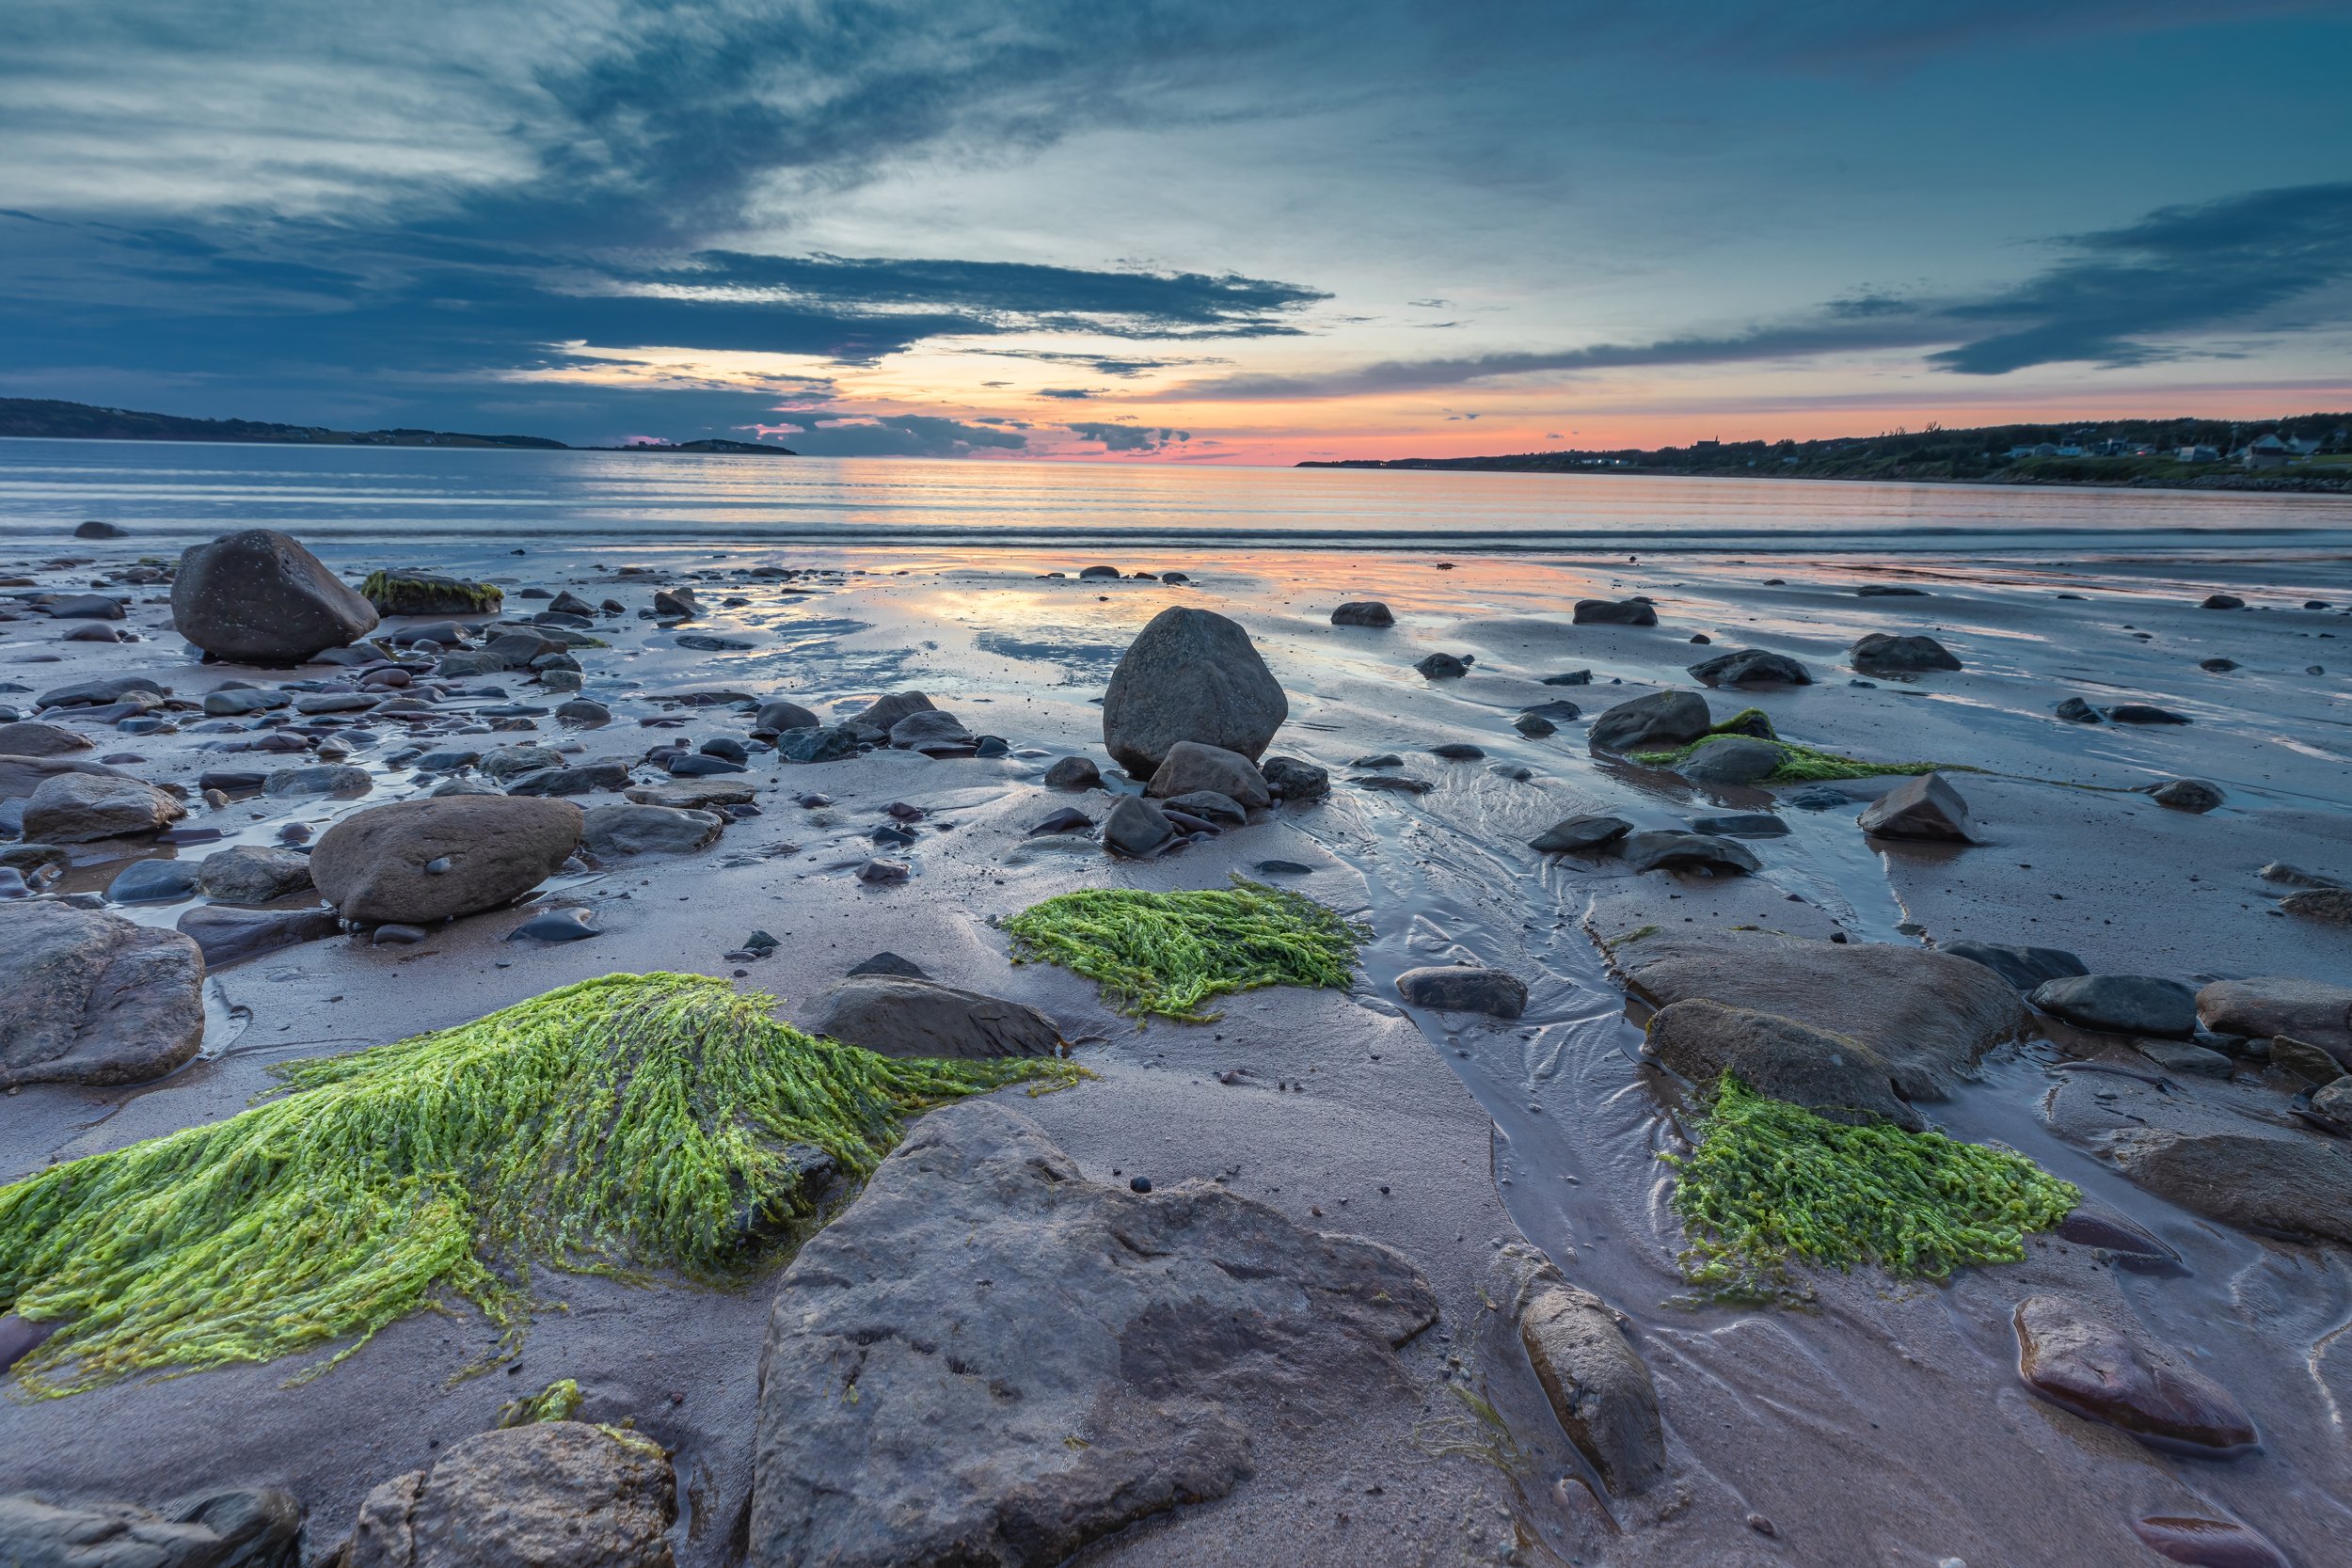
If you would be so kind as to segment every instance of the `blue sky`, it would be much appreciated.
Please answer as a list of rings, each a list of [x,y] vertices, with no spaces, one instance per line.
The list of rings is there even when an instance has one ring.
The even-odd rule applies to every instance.
[[[1945,6],[1347,3],[887,4],[406,0],[392,8],[14,0],[0,66],[0,391],[203,415],[534,433],[578,441],[764,433],[809,452],[1207,461],[1504,451],[2129,413],[2263,414],[2352,404],[2352,4],[2009,3]]]

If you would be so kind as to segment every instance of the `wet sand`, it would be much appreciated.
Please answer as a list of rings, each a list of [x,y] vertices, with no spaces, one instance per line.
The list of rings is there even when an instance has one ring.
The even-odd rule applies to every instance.
[[[1922,1108],[1953,1135],[2006,1141],[2175,1246],[2185,1275],[2130,1275],[2080,1246],[2040,1237],[2023,1265],[1964,1272],[1946,1288],[1829,1275],[1811,1312],[1681,1307],[1668,1170],[1673,1095],[1637,1058],[1624,994],[1595,942],[1649,926],[1745,926],[1874,942],[1987,940],[2069,947],[2098,972],[2345,980],[2352,932],[2279,915],[2268,860],[2352,878],[2348,639],[2352,583],[2343,562],[2106,561],[2078,569],[1966,562],[1692,558],[1601,565],[1261,553],[1120,561],[1196,582],[1041,580],[1089,562],[1035,554],[595,547],[444,550],[431,565],[639,606],[666,576],[775,563],[840,573],[785,584],[710,578],[694,631],[754,642],[750,652],[694,653],[632,615],[581,662],[610,727],[537,733],[594,757],[743,729],[730,709],[664,708],[660,693],[721,686],[848,713],[882,691],[917,687],[1015,755],[934,762],[898,752],[804,768],[756,762],[762,814],[694,856],[642,856],[550,884],[539,900],[593,908],[605,935],[560,947],[501,941],[522,911],[476,915],[407,948],[319,942],[217,970],[206,1059],[145,1089],[29,1088],[0,1101],[0,1178],[235,1112],[278,1060],[400,1037],[612,970],[738,970],[792,1016],[851,963],[889,947],[946,980],[1044,1007],[1101,1079],[1022,1105],[1092,1174],[1218,1179],[1311,1225],[1377,1237],[1411,1255],[1443,1299],[1441,1324],[1404,1353],[1421,1400],[1303,1442],[1268,1434],[1251,1481],[1084,1554],[1088,1562],[1581,1561],[1590,1563],[2146,1563],[2127,1521],[2151,1512],[2234,1514],[2312,1565],[2352,1528],[2339,1334],[2352,1314],[2342,1251],[2246,1237],[2137,1190],[2065,1134],[2066,1053],[2048,1041],[2004,1048],[1957,1098]],[[341,1537],[363,1491],[483,1425],[517,1386],[577,1376],[596,1419],[628,1416],[679,1451],[682,1562],[723,1561],[745,1489],[763,1296],[560,1280],[515,1373],[448,1384],[494,1337],[470,1318],[409,1320],[321,1379],[286,1387],[290,1365],[226,1370],[0,1409],[0,1459],[10,1486],[153,1499],[213,1485],[285,1484],[307,1503],[312,1551]],[[1782,810],[1791,835],[1755,843],[1763,872],[1720,882],[1537,856],[1524,840],[1564,815],[1607,809],[1647,829],[1719,809],[1768,809],[1772,790],[1708,790],[1589,752],[1581,721],[1531,740],[1509,726],[1522,705],[1566,697],[1591,716],[1718,651],[1754,644],[1803,659],[1817,685],[1709,696],[1717,717],[1760,705],[1784,736],[1867,758],[1949,762],[1987,843],[1960,850],[1863,840],[1849,810]],[[1170,602],[1212,608],[1248,626],[1292,701],[1276,750],[1330,767],[1334,795],[1147,864],[1021,848],[1026,828],[1073,798],[1041,785],[1057,756],[1102,753],[1097,696],[1125,642]],[[1218,1025],[1135,1027],[1062,971],[1010,964],[989,920],[1075,886],[1212,887],[1268,858],[1313,866],[1295,885],[1375,927],[1354,991],[1237,996]],[[1523,1235],[1624,1313],[1660,1386],[1672,1477],[1633,1504],[1600,1504],[1481,1292],[1496,1244]],[[2033,1399],[2016,1378],[2009,1309],[2040,1290],[2073,1295],[2188,1352],[2254,1412],[2265,1449],[2229,1463],[2165,1456]],[[255,672],[195,664],[155,604],[135,606],[133,645],[62,643],[45,620],[0,625],[0,679],[40,689],[106,673],[154,673],[183,698]],[[1511,969],[1534,988],[1528,1015],[1510,1025],[1402,1008],[1394,975],[1459,956]],[[381,725],[368,800],[245,801],[189,818],[248,843],[416,791]],[[1871,630],[1931,633],[1963,658],[1963,671],[1855,688],[1842,650]],[[929,807],[907,884],[869,888],[852,876],[890,800]],[[230,763],[191,724],[174,734],[99,739],[157,783]],[[2173,707],[2188,727],[2069,726],[2049,711],[2066,695]],[[1515,1459],[1475,1458],[1450,1371],[1484,1390],[1511,1423]],[[1348,761],[1390,750],[1435,788],[1412,798],[1356,788]],[[1652,596],[1660,627],[1570,626],[1576,597]],[[2215,782],[2229,799],[2204,816],[2166,811],[2132,788],[2180,775]],[[2284,1095],[2246,1072],[2198,1093],[2257,1115]],[[1330,627],[1331,605],[1373,596],[1395,608],[1393,630]],[[69,887],[102,888],[131,847],[86,847]],[[1477,656],[1467,679],[1427,682],[1411,666],[1431,650]],[[759,964],[723,959],[755,927],[783,942]],[[485,681],[534,706],[561,701],[506,675]],[[1858,598],[1854,586],[1898,580],[1927,596]],[[74,550],[107,564],[137,556],[137,541]],[[2197,610],[2217,589],[2243,594],[2254,610]],[[1470,741],[1486,758],[1446,763],[1425,750]],[[122,911],[167,926],[186,904]],[[87,581],[31,562],[43,587]],[[1838,785],[1858,802],[1895,780]],[[330,546],[337,566],[385,564]],[[1585,668],[1590,687],[1539,684]]]

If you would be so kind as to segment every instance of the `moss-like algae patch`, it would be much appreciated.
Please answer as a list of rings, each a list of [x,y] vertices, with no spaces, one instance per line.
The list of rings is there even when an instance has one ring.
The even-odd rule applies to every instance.
[[[361,582],[358,594],[382,614],[398,615],[494,612],[502,606],[503,591],[494,584],[447,578],[437,575],[376,570]]]
[[[1781,763],[1763,783],[1794,783],[1944,772],[1978,772],[1983,769],[1963,765],[1919,761],[1869,762],[1775,736],[1763,738],[1781,752]],[[1708,734],[1684,746],[1662,751],[1631,753],[1631,760],[1647,768],[1677,769],[1703,747],[1749,732],[1737,728],[1752,710],[1711,728]]]
[[[1052,897],[1004,922],[1017,961],[1049,961],[1098,981],[1110,1006],[1137,1019],[1153,1013],[1185,1022],[1210,1022],[1222,1015],[1202,1010],[1210,997],[1274,985],[1343,989],[1350,983],[1358,949],[1370,934],[1327,908],[1300,895],[1238,878],[1232,889],[1155,893],[1128,890],[1085,890]]]
[[[0,1308],[61,1326],[15,1366],[17,1392],[56,1397],[141,1372],[262,1361],[357,1335],[312,1373],[333,1365],[395,1319],[454,1297],[471,1302],[503,1331],[503,1352],[517,1350],[529,1322],[531,1264],[638,1279],[663,1270],[707,1285],[740,1281],[778,1259],[817,1215],[812,1165],[864,1177],[898,1141],[904,1119],[932,1105],[1023,1079],[1065,1085],[1084,1073],[1058,1060],[899,1061],[801,1032],[768,1016],[773,1001],[701,974],[616,974],[564,988],[454,1029],[276,1069],[291,1092],[226,1120],[61,1164],[0,1190]]]
[[[1760,1096],[1728,1073],[1719,1083],[1695,1151],[1685,1157],[1662,1156],[1679,1174],[1673,1200],[1689,1242],[1678,1259],[1688,1279],[1721,1299],[1772,1299],[1789,1293],[1791,1259],[1845,1270],[1867,1261],[1898,1277],[1947,1278],[1957,1266],[2022,1260],[2024,1235],[2057,1226],[2080,1199],[2079,1190],[2008,1149],[1962,1143],[1934,1132],[1913,1133],[1885,1123],[1855,1127],[1827,1120],[1804,1108]]]
[[[538,1395],[526,1397],[506,1402],[500,1408],[498,1425],[501,1429],[571,1419],[585,1402],[575,1379],[564,1379],[551,1384]]]

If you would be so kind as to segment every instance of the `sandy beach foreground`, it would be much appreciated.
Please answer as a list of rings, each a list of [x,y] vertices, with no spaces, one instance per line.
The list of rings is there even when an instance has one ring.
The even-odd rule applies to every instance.
[[[537,1271],[520,1354],[471,1377],[501,1336],[469,1307],[401,1316],[330,1371],[300,1375],[336,1349],[51,1397],[1,1377],[0,1492],[147,1505],[234,1489],[280,1488],[299,1503],[306,1560],[337,1551],[376,1487],[442,1463],[521,1396],[573,1379],[580,1422],[626,1423],[667,1450],[676,1513],[656,1527],[676,1562],[2113,1564],[2337,1560],[2352,1528],[2342,1329],[2352,1321],[2352,1097],[2327,1094],[2352,1052],[2352,900],[2309,896],[2352,879],[2352,574],[2340,560],[2119,559],[2075,567],[1920,558],[1692,557],[1661,563],[1180,551],[1111,565],[1031,552],[508,542],[445,547],[422,565],[502,590],[502,603],[383,619],[374,651],[288,669],[198,658],[174,623],[172,571],[135,538],[47,543],[0,565],[0,705],[31,760],[0,755],[0,922],[56,910],[213,934],[196,1054],[132,1083],[20,1071],[0,1105],[0,1181],[229,1117],[272,1087],[271,1068],[445,1029],[597,975],[666,972],[716,975],[817,1030],[852,967],[892,953],[937,983],[1038,1010],[1089,1077],[1048,1094],[1019,1084],[934,1111],[797,1264],[725,1289]],[[1760,1302],[1693,1286],[1675,1190],[1711,1084],[1663,1056],[1652,1010],[1715,1006],[1860,1041],[1837,1088],[1964,1144],[2000,1144],[2081,1193],[2067,1223],[1945,1280],[1804,1267]],[[1015,961],[1002,921],[1078,889],[1220,890],[1239,877],[1298,893],[1368,928],[1347,988],[1271,987],[1216,998],[1215,1022],[1132,1018],[1067,968]],[[1284,702],[1265,756],[1295,759],[1291,788],[1111,852],[1124,824],[1164,817],[1105,749],[1105,689],[1139,635],[1171,609],[1237,623]],[[571,800],[606,828],[484,909],[443,923],[323,913],[333,826],[404,800]],[[967,1333],[1002,1365],[940,1372],[914,1429],[792,1370],[838,1290],[872,1317],[874,1345]],[[71,763],[163,788],[142,832],[90,833],[31,855]],[[1931,766],[1965,816],[1906,772],[1796,778],[1731,766],[1745,709],[1808,755]],[[1090,1411],[1068,1432],[1025,1432],[1021,1475],[988,1471],[987,1422],[1050,1386]],[[179,870],[241,847],[318,857],[275,895],[229,897]],[[2076,974],[2147,983],[2033,991],[1952,949],[2059,949]],[[1595,721],[1664,690],[1705,705],[1696,728],[1607,745]],[[952,721],[866,741],[841,724],[912,690]],[[1090,1284],[1046,1272],[1083,1217],[1120,1242]],[[1456,964],[1489,976],[1490,1011],[1438,1006],[1412,973]],[[1691,668],[1750,648],[1794,660],[1803,678],[1703,681]],[[987,1556],[909,1521],[954,1502],[988,1523]],[[958,1271],[967,1244],[1037,1271],[1034,1296]],[[1044,1172],[1064,1224],[1014,1224],[1021,1172]],[[234,954],[219,909],[279,911],[278,933]],[[34,1001],[1,998],[0,1063],[17,1073]],[[405,565],[338,540],[319,552],[347,582]],[[1186,1260],[1237,1226],[1268,1273]],[[1531,843],[1571,818],[1621,824],[1565,852]],[[877,1445],[836,1487],[825,1448],[858,1431]],[[1118,1335],[1114,1365],[1073,1371],[1094,1330]],[[1147,673],[1179,693],[1213,682],[1181,660]],[[1939,647],[1873,659],[1853,650],[1872,634]],[[2068,1395],[2068,1368],[2106,1367],[2106,1392]],[[479,656],[517,632],[548,640],[519,660]],[[1115,1287],[1155,1304],[1108,1328]],[[597,816],[634,799],[669,817]]]

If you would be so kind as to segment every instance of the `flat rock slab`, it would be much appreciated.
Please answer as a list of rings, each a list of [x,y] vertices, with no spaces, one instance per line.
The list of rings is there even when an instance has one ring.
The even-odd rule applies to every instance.
[[[363,1501],[351,1538],[347,1568],[671,1568],[675,1558],[666,1534],[675,1516],[675,1473],[660,1446],[647,1437],[612,1433],[585,1422],[557,1420],[485,1433],[454,1444],[428,1468],[400,1476],[376,1487]]]
[[[243,909],[218,905],[203,905],[182,913],[176,928],[197,943],[208,967],[217,967],[257,955],[335,936],[342,929],[340,918],[330,909]]]
[[[2036,1393],[2076,1414],[2114,1426],[2143,1441],[2167,1448],[2214,1453],[2249,1449],[2260,1441],[2250,1417],[2232,1393],[2169,1352],[2141,1342],[2074,1301],[2040,1294],[2022,1301],[2013,1312],[2021,1377]]]
[[[1938,1098],[1992,1046],[2024,1032],[2028,1017],[2013,988],[1986,967],[1933,950],[1894,944],[1839,943],[1759,931],[1724,931],[1708,933],[1661,933],[1617,949],[1617,960],[1633,993],[1659,1008],[1693,997],[1765,1013],[1856,1040],[1876,1053],[1897,1091],[1906,1099]]]
[[[754,1568],[1044,1568],[1143,1517],[1224,1495],[1251,1471],[1250,1432],[1275,1427],[1304,1433],[1352,1419],[1370,1403],[1412,1397],[1392,1351],[1436,1320],[1437,1298],[1406,1258],[1366,1240],[1309,1232],[1265,1206],[1199,1180],[1145,1195],[1091,1180],[1029,1120],[989,1100],[932,1112],[878,1169],[856,1204],[804,1245],[779,1283],[764,1353],[747,1557]]]
[[[1060,1047],[1060,1034],[1053,1020],[1031,1006],[913,976],[872,972],[845,978],[823,993],[813,1027],[818,1033],[888,1056],[981,1059],[1050,1056]]]
[[[2206,1027],[2217,1033],[2248,1037],[2287,1036],[2320,1047],[2341,1061],[2352,1058],[2352,988],[2279,975],[2211,982],[2196,993],[2196,1012]]]
[[[0,903],[0,1089],[42,1081],[114,1085],[144,1082],[166,1075],[193,1057],[201,1042],[204,1025],[201,994],[204,962],[195,941],[175,931],[139,926],[109,912],[46,901]]]
[[[2310,1133],[2152,1129],[2128,1130],[2106,1140],[2104,1151],[2134,1182],[2193,1212],[2256,1232],[2352,1243],[2352,1152],[2343,1141]]]
[[[0,1562],[14,1568],[296,1568],[300,1562],[301,1506],[292,1495],[275,1489],[214,1493],[153,1510],[127,1502],[53,1501],[27,1494],[0,1497]]]

